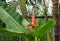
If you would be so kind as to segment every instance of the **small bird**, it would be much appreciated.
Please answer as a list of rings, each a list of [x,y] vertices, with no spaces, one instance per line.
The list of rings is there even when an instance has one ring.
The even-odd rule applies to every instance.
[[[33,13],[31,17],[32,17],[32,23],[27,25],[28,26],[34,27],[36,24],[36,19]]]

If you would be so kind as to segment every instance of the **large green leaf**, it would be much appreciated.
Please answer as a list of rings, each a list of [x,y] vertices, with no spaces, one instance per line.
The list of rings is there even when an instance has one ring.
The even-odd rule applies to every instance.
[[[4,23],[10,27],[5,30],[10,29],[12,29],[14,31],[12,32],[21,33],[25,33],[26,28],[25,30],[21,25],[18,25],[20,24],[16,22],[5,10],[1,7],[0,8],[0,18],[4,21],[2,22],[6,22]],[[12,30],[8,30],[10,31]]]
[[[14,9],[7,5],[5,4],[7,3],[2,3],[5,5],[1,5],[1,3],[0,6],[1,6],[5,9],[3,10],[6,10],[11,17],[18,23],[20,24],[18,25],[21,25],[25,30],[26,28],[25,32],[26,31],[26,33],[30,32],[26,30],[28,29],[30,28],[26,27],[28,26],[26,25],[30,23],[25,19],[24,19],[17,13],[16,12]],[[10,29],[9,30],[10,32]]]
[[[20,25],[25,29],[30,29],[27,27],[27,23],[28,24],[30,23],[25,19],[22,18],[19,14],[20,13],[17,13],[14,9],[7,5],[6,5],[5,1],[3,4],[5,5],[1,5],[8,13],[11,17],[13,17],[16,22],[20,24],[18,25]],[[19,2],[20,2],[20,1],[19,0]],[[27,32],[27,31],[26,30],[26,32]]]
[[[56,21],[52,19],[53,20],[46,21],[48,22],[39,27],[35,33],[33,35],[37,37],[41,37],[43,35],[49,30],[56,24]]]
[[[30,39],[33,38],[33,36],[28,34],[26,34],[27,31],[27,28],[26,29],[19,24],[11,15],[6,12],[2,7],[0,7],[0,17],[2,21],[8,26],[7,28],[2,28],[0,27],[0,31],[2,31],[2,32],[7,32],[8,34],[11,34],[11,35],[14,34],[14,35],[20,35],[24,37],[26,37]],[[25,24],[23,26],[28,27],[26,26],[28,22],[24,18],[21,24]],[[23,23],[26,22],[26,23]],[[8,27],[9,27],[9,28]],[[31,37],[30,36],[31,36]]]
[[[30,39],[32,39],[35,38],[31,35],[23,33],[19,33],[13,32],[13,30],[12,29],[7,29],[0,26],[0,32],[3,33],[7,33],[8,35],[15,36],[21,36],[28,39],[32,41],[34,41]],[[10,31],[8,30],[12,30]]]
[[[8,14],[14,18],[24,29],[30,29],[27,27],[27,23],[28,25],[29,23],[26,19],[22,18],[19,14],[14,11],[13,8],[9,7],[4,9],[8,12]],[[26,32],[27,32],[27,31],[26,30]]]

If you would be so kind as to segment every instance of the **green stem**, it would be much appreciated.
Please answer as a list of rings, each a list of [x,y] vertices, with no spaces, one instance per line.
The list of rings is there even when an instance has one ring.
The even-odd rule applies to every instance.
[[[37,40],[40,41],[40,38]]]
[[[47,34],[47,41],[50,41],[50,36],[48,31]]]
[[[35,40],[33,41],[40,41],[40,38],[35,37]]]
[[[36,36],[34,41],[38,41],[38,40]]]

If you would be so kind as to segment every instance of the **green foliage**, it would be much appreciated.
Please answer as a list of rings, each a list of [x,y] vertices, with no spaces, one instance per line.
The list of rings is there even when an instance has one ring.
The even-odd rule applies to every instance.
[[[30,35],[26,34],[26,29],[22,27],[21,25],[19,25],[19,23],[16,22],[16,20],[14,20],[14,18],[8,14],[4,9],[0,7],[0,17],[3,20],[3,22],[5,22],[6,25],[8,26],[8,28],[2,28],[2,29],[0,29],[2,31],[2,29],[3,29],[4,32],[8,32],[8,33],[10,32],[11,35],[11,32],[13,32],[13,34],[16,33],[20,34],[22,36],[28,37],[31,38],[29,37]],[[2,11],[3,11],[3,12]],[[1,27],[0,27],[1,28]],[[25,34],[24,34],[25,33]]]
[[[26,32],[27,30],[20,25],[19,24],[12,16],[8,14],[2,7],[0,7],[0,17],[3,20],[3,22],[5,22],[5,24],[9,26],[9,28],[4,28],[4,30],[9,31],[9,32],[17,33],[20,34],[20,35],[25,36],[26,35],[27,36],[29,37],[30,35],[27,35]],[[33,34],[33,36],[30,37],[36,36],[36,37],[41,37],[43,34],[46,33],[47,31],[50,30],[56,23],[55,20],[52,19],[52,20],[49,20],[47,23],[44,24],[42,26],[37,29],[37,31]],[[28,22],[24,19],[24,20],[22,20],[22,23],[24,23],[23,26],[28,27],[26,26]],[[25,35],[21,33],[25,33]],[[26,23],[24,23],[25,21]],[[2,12],[3,11],[3,12]]]
[[[1,3],[0,4],[1,7],[3,7],[5,10],[0,9],[0,10],[5,11],[6,13],[7,13],[7,15],[10,15],[8,17],[11,16],[13,18],[13,20],[15,20],[20,25],[20,27],[18,27],[18,31],[19,33],[18,34],[16,29],[17,27],[16,28],[12,25],[12,21],[11,24],[8,24],[13,26],[13,29],[12,29],[12,27],[10,27],[7,25],[8,23],[7,22],[10,22],[9,17],[7,22],[3,20],[2,21],[4,21],[4,24],[6,22],[7,24],[6,24],[7,25],[7,28],[3,28],[3,27],[2,28],[0,27],[1,29],[0,29],[0,32],[6,32],[7,34],[9,34],[9,35],[13,35],[13,36],[22,36],[27,38],[30,38],[29,36],[30,36],[29,34],[24,34],[24,33],[28,33],[27,29],[28,29],[27,24],[28,24],[27,20],[24,19],[22,19],[22,17],[18,13],[16,13],[16,11],[12,8],[9,6],[5,2],[2,2],[0,1]],[[21,31],[24,31],[24,33],[22,32],[22,33],[20,33],[20,29],[19,28],[22,27],[24,30]],[[23,23],[23,22],[26,22],[26,23]],[[13,30],[15,28],[15,30]],[[33,38],[32,36],[31,38]],[[5,4],[3,5],[3,4]],[[10,31],[12,31],[10,32]],[[7,11],[7,12],[6,12]],[[8,12],[8,13],[7,12]],[[16,31],[16,32],[15,32]]]
[[[23,27],[20,26],[11,16],[0,7],[0,17],[3,20],[3,22],[5,22],[6,25],[8,25],[10,27],[10,29],[9,28],[7,28],[9,31],[12,31],[13,28],[13,32],[15,32],[16,31],[17,33],[22,33],[25,32],[25,29],[23,29]],[[20,30],[19,32],[18,30]],[[17,31],[18,31],[18,32]]]
[[[56,24],[55,20],[51,19],[53,20],[50,20],[46,23],[39,27],[35,33],[33,34],[37,37],[40,37],[49,30]]]
[[[34,37],[36,36],[37,37],[41,37],[42,36],[49,30],[56,24],[55,20],[50,20],[46,22],[48,23],[43,24],[44,22],[42,19],[42,23],[40,19],[37,24],[39,25],[39,29],[37,26],[37,31],[32,33],[34,34],[32,35],[29,34],[29,29],[28,31],[29,27],[27,27],[27,23],[28,24],[30,23],[25,19],[24,19],[17,13],[16,13],[14,9],[10,7],[4,2],[1,2],[0,0],[0,7],[1,5],[0,10],[0,17],[2,21],[7,25],[5,26],[9,26],[5,28],[4,27],[0,27],[0,32],[5,32],[11,35],[18,36],[26,37],[30,40],[28,41],[33,41]],[[24,7],[23,5],[22,9]],[[23,12],[25,10],[24,8]],[[2,7],[3,7],[3,8],[2,9]]]
[[[20,0],[21,6],[22,11],[26,11],[26,0]]]

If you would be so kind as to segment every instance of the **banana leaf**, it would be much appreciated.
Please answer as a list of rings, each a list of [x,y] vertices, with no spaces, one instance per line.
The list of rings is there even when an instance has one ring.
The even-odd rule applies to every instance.
[[[6,32],[12,35],[13,34],[19,35],[18,34],[24,37],[26,37],[32,38],[32,35],[26,34],[26,32],[27,30],[20,25],[14,18],[10,15],[1,7],[0,8],[0,16],[1,20],[10,28],[1,28],[0,26],[0,31]],[[31,37],[29,37],[29,36],[30,36]]]
[[[17,33],[25,33],[25,29],[20,25],[18,24],[20,23],[18,23],[7,13],[4,9],[0,7],[0,17],[3,21],[3,22],[9,26],[10,28],[8,29],[12,29],[16,31],[20,31]]]
[[[56,23],[57,22],[53,19],[49,20],[48,19],[47,23],[44,24],[39,27],[35,33],[32,34],[37,37],[41,37],[43,35],[48,31],[54,27]]]

